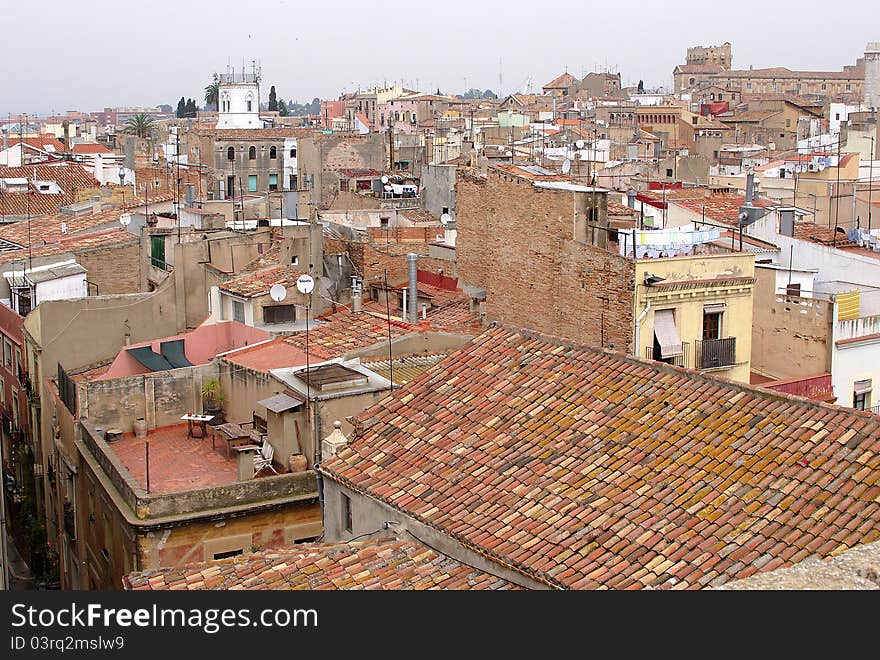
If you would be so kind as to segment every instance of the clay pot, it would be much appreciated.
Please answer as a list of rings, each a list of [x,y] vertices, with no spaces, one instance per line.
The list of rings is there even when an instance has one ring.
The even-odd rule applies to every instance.
[[[289,467],[290,471],[294,473],[306,471],[307,467],[307,461],[305,456],[301,454],[291,454],[289,458]]]

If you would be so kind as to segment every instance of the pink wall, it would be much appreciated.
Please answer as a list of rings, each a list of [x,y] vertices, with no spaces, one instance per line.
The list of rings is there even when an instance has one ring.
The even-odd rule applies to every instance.
[[[184,339],[185,353],[190,362],[196,365],[208,364],[217,354],[270,339],[269,333],[235,321],[226,321],[215,324],[203,325],[188,333],[130,345],[126,348],[151,346],[154,352],[160,353],[162,342],[178,339]],[[151,371],[143,366],[124,349],[119,354],[107,372],[94,380],[102,380],[146,373]]]

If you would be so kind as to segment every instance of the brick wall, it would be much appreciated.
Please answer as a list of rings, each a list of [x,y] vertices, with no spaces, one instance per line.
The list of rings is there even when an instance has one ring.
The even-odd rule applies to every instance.
[[[132,236],[132,243],[79,252],[75,255],[78,262],[86,269],[88,281],[97,285],[99,295],[135,293],[139,291],[139,245],[137,239]],[[93,286],[89,289],[94,292]]]
[[[383,279],[386,268],[389,283],[408,278],[408,264],[405,254],[410,253],[418,254],[417,266],[419,270],[435,273],[441,272],[452,277],[456,276],[456,263],[451,261],[429,258],[429,244],[412,242],[387,244],[383,243],[376,243],[364,244],[364,279],[365,283]]]
[[[456,185],[458,235],[456,243],[458,275],[462,283],[486,288],[486,318],[571,338],[587,344],[608,346],[613,343],[616,350],[625,350],[633,338],[633,314],[634,268],[631,261],[607,250],[574,241],[574,192],[539,190],[526,180],[490,172],[488,179],[460,176]]]

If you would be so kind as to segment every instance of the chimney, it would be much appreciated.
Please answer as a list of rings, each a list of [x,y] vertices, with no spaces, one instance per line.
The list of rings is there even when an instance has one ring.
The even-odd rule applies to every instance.
[[[407,321],[412,324],[418,324],[417,287],[417,263],[418,255],[414,253],[408,253],[406,257],[408,264],[408,294],[409,300],[408,313],[408,317]]]
[[[636,209],[635,203],[637,194],[634,189],[631,188],[627,190],[627,204],[628,208],[632,209]]]
[[[754,194],[754,175],[752,172],[748,172],[746,179],[746,183],[745,204],[749,205],[753,202]]]
[[[66,119],[62,123],[63,130],[63,134],[65,146],[67,151],[70,151],[71,147],[70,142],[70,136],[69,123]]]
[[[187,183],[185,186],[185,203],[187,208],[193,208],[195,188],[193,184]]]
[[[7,132],[6,128],[2,128],[4,129],[0,129],[0,133],[2,133],[2,147],[5,151],[8,147],[7,136]]]
[[[321,456],[322,460],[326,460],[338,454],[338,452],[347,446],[348,440],[342,432],[340,421],[333,421],[334,430],[321,442]]]
[[[362,295],[360,290],[352,290],[352,304],[351,311],[354,313],[358,313],[362,311]]]

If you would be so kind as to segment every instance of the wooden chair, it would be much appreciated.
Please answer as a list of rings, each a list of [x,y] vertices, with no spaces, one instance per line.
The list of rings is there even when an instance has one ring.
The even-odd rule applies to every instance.
[[[273,473],[278,474],[277,471],[272,464],[274,453],[274,448],[268,441],[263,443],[259,453],[254,455],[254,473],[255,475],[264,468],[268,468],[272,470]]]

